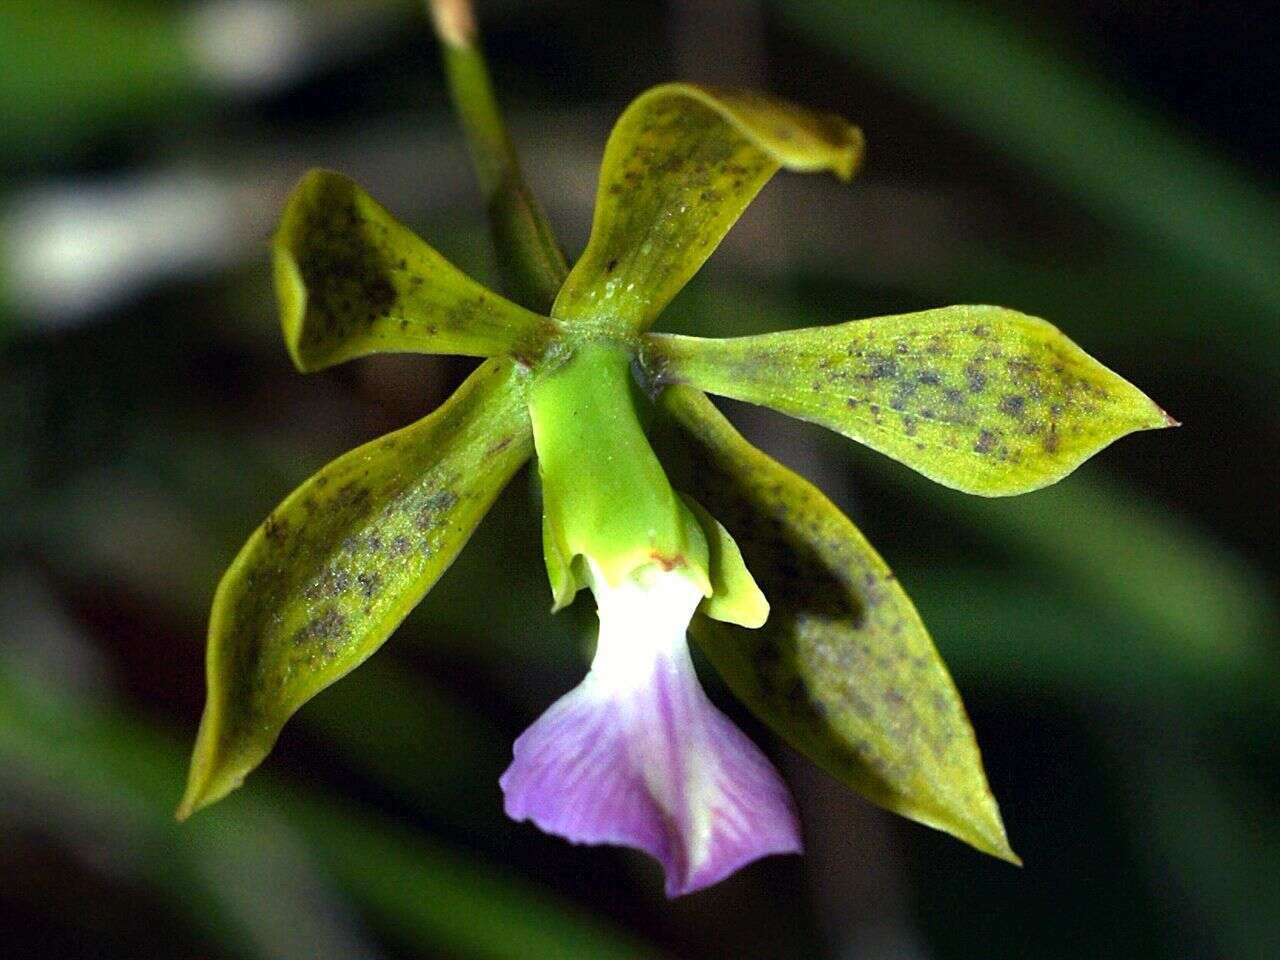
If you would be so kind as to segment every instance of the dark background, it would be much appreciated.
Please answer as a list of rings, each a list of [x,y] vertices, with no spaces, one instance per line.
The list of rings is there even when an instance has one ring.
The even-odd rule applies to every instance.
[[[960,302],[995,302],[1045,317],[1184,421],[1182,429],[1128,437],[1050,491],[984,502],[939,488],[831,434],[736,406],[731,411],[755,441],[824,487],[860,524],[911,592],[966,697],[1022,871],[868,806],[737,716],[777,758],[804,812],[809,855],[761,862],[709,892],[667,904],[654,865],[626,851],[576,848],[503,820],[497,782],[514,735],[582,674],[591,613],[585,601],[553,620],[539,551],[536,492],[518,478],[451,572],[376,658],[303,709],[248,787],[181,828],[170,819],[203,700],[203,623],[217,578],[249,531],[284,494],[335,454],[417,418],[448,394],[469,361],[378,357],[305,378],[289,366],[275,320],[265,244],[288,188],[311,165],[344,170],[467,271],[493,279],[479,205],[423,16],[413,3],[340,0],[183,3],[0,0],[0,769],[0,941],[4,957],[237,958],[395,957],[1268,958],[1280,955],[1280,822],[1276,468],[1280,460],[1280,221],[1275,20],[1267,4],[781,0],[481,2],[479,10],[497,83],[530,177],[572,257],[584,244],[600,154],[613,117],[646,86],[673,78],[761,87],[857,121],[868,135],[869,160],[854,184],[780,174],[664,319],[665,328],[725,334],[831,322]]]

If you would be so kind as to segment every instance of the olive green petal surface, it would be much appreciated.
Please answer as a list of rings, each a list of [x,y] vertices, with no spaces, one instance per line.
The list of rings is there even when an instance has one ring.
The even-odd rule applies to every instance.
[[[668,84],[651,89],[635,100],[617,121],[607,144],[599,180],[593,226],[587,248],[570,273],[553,307],[552,316],[580,323],[633,330],[646,328],[700,267],[760,189],[780,167],[803,172],[830,170],[845,180],[851,177],[862,155],[862,132],[835,116],[814,113],[773,97],[741,91],[703,88],[685,84]]]
[[[692,635],[734,693],[783,739],[866,797],[892,811],[951,834],[982,851],[1015,863],[963,704],[912,603],[881,558],[846,517],[813,486],[746,442],[702,393],[687,387],[669,387],[662,396],[662,407],[684,426],[692,441],[693,471],[700,501],[732,531],[746,561],[772,605],[768,621],[756,631],[696,617]]]
[[[891,457],[939,483],[974,495],[1003,496],[1031,491],[1056,482],[1113,441],[1131,432],[1170,426],[1176,422],[1139,390],[1087,354],[1049,323],[1008,309],[988,306],[954,306],[915,313],[732,339],[714,340],[668,335],[646,336],[646,366],[657,383],[686,383],[708,392],[769,407],[798,418],[823,425]]]
[[[351,451],[323,468],[279,505],[249,539],[221,581],[211,611],[207,652],[207,700],[192,760],[187,790],[177,814],[182,818],[228,794],[268,754],[286,720],[310,698],[360,664],[381,645],[452,563],[502,488],[532,453],[532,437],[525,400],[525,374],[511,360],[495,359],[482,364],[448,401],[424,420]]]
[[[345,176],[318,169],[307,174],[292,193],[272,245],[275,279],[286,343],[296,366],[304,373],[377,351],[455,354],[486,357],[507,354],[535,354],[558,325],[507,300],[466,276],[407,228]]]

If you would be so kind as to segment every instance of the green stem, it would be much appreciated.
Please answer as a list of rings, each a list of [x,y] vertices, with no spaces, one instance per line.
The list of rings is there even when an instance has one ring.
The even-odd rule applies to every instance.
[[[465,132],[488,213],[498,267],[508,294],[523,306],[547,314],[568,272],[567,262],[540,207],[522,175],[515,149],[503,122],[479,43],[470,0],[427,0],[432,21],[442,45],[444,67],[453,103]]]

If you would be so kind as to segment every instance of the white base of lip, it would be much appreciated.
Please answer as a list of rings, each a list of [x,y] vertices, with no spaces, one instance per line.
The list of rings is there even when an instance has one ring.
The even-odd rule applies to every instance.
[[[695,583],[677,571],[663,571],[652,567],[643,569],[616,586],[609,586],[592,563],[591,588],[596,599],[600,624],[597,647],[588,678],[601,695],[614,696],[648,685],[658,660],[687,647],[687,627],[704,595]]]

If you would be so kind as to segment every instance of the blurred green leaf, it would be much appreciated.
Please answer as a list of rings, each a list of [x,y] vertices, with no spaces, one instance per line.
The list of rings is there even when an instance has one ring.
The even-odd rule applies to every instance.
[[[501,815],[497,789],[497,778],[510,759],[510,737],[489,716],[459,699],[430,675],[408,669],[394,660],[378,656],[316,697],[296,719],[323,740],[326,751],[333,751],[351,766],[413,801],[437,819],[466,827],[483,826],[486,842],[499,839],[488,834],[510,825]]]
[[[780,167],[801,172],[831,171],[847,181],[861,158],[862,132],[837,117],[815,113],[766,95],[733,90],[706,89],[686,84],[668,84],[651,89],[636,99],[619,118],[610,136],[601,166],[591,238],[556,299],[553,316],[569,321],[645,329],[705,261],[756,194]]]
[[[1250,653],[1240,638],[1226,637],[1221,644],[1189,643],[1181,635],[1163,630],[1122,603],[1109,603],[1073,588],[1072,584],[1019,565],[1017,574],[987,567],[916,560],[898,565],[914,582],[913,593],[952,669],[962,683],[997,684],[1020,696],[1047,696],[1077,704],[1102,698],[1135,715],[1176,705],[1193,722],[1216,728],[1228,722],[1248,730],[1280,718],[1280,700],[1269,687],[1279,663],[1260,649]]]
[[[1280,831],[1276,827],[1276,804],[1253,784],[1243,782],[1238,771],[1223,767],[1220,762],[1168,762],[1169,749],[1175,745],[1180,756],[1206,760],[1216,752],[1212,744],[1198,738],[1168,737],[1168,726],[1158,729],[1148,728],[1148,744],[1124,743],[1119,750],[1123,774],[1130,782],[1131,815],[1143,825],[1147,866],[1160,884],[1173,888],[1181,905],[1208,929],[1217,955],[1240,960],[1270,960],[1280,954],[1280,889],[1275,882],[1276,865],[1280,862]]]
[[[1280,616],[1273,587],[1241,560],[1190,523],[1153,504],[1149,499],[1094,476],[1078,476],[1069,482],[1016,500],[991,503],[934,492],[915,482],[907,488],[985,539],[1018,557],[1035,561],[1058,588],[1089,592],[1091,604],[1102,602],[1119,614],[1142,621],[1167,638],[1171,654],[1189,657],[1205,666],[1241,675],[1270,668],[1268,645],[1280,632]]]
[[[346,176],[314,169],[299,183],[287,203],[273,246],[276,285],[286,342],[297,368],[306,372],[375,352],[412,352],[491,356],[514,353],[540,354],[542,341],[557,331],[557,323],[506,300],[463,274],[390,214]]]
[[[507,481],[532,452],[523,372],[509,360],[487,360],[445,404],[418,423],[360,447],[328,465],[287,498],[253,534],[220,583],[209,619],[208,697],[180,815],[184,817],[228,794],[266,756],[287,719],[316,693],[346,674],[375,652],[450,565]]]
[[[657,952],[613,931],[553,897],[404,829],[384,824],[348,806],[266,781],[261,792],[227,805],[196,823],[179,826],[170,818],[171,790],[184,765],[181,749],[147,725],[97,701],[43,686],[35,677],[14,674],[11,663],[0,663],[0,754],[7,776],[53,785],[59,797],[109,823],[129,825],[128,852],[136,857],[145,853],[147,876],[177,905],[220,934],[238,954],[246,950],[242,923],[224,912],[239,901],[223,888],[228,884],[244,885],[260,874],[274,886],[262,898],[289,911],[291,885],[267,870],[265,860],[285,839],[280,832],[298,830],[307,843],[306,857],[317,859],[375,917],[424,954],[515,960],[546,956],[589,959],[658,956]],[[322,930],[301,927],[309,920],[325,923],[300,908],[276,916],[281,939],[260,955],[276,957],[328,956],[332,942],[319,947]]]
[[[1242,369],[1280,375],[1280,335],[1256,322],[1259,308],[1241,291],[1223,289],[1205,265],[1175,263],[1162,251],[1114,241],[1060,256],[1060,245],[1069,238],[1047,234],[1044,245],[1014,245],[977,241],[966,243],[954,258],[941,258],[907,280],[909,287],[932,299],[961,298],[1015,303],[1028,313],[1052,315],[1057,324],[1088,342],[1101,356],[1104,350],[1125,350],[1128,356],[1154,359],[1153,338],[1159,337],[1158,361],[1162,376],[1203,375],[1215,367],[1235,380]],[[1265,405],[1269,398],[1246,398]],[[1208,329],[1224,334],[1206,337]]]
[[[49,0],[36,4],[10,0],[0,4],[0,137],[0,154],[19,160],[48,155],[79,142],[128,117],[169,108],[186,96],[189,109],[196,76],[173,5],[149,0]]]
[[[169,815],[174,778],[181,774],[182,754],[151,731],[121,717],[108,716],[85,701],[45,687],[42,678],[19,674],[6,665],[0,678],[0,746],[6,791],[6,820],[22,815],[23,801],[39,809],[40,825],[74,850],[86,827],[121,869],[172,902],[173,908],[223,943],[230,956],[310,959],[317,956],[367,954],[372,951],[349,908],[343,903],[291,826],[265,804],[244,809],[233,818],[212,818],[181,836]]]
[[[1047,322],[998,307],[958,306],[834,325],[730,339],[708,339],[650,334],[646,339],[647,362],[657,383],[687,383],[709,392],[770,407],[793,416],[821,424],[888,455],[940,483],[968,493],[997,497],[1026,492],[1058,481],[1094,453],[1130,431],[1170,426],[1172,421],[1139,390],[1097,362]]]
[[[336,877],[385,926],[424,951],[446,944],[451,954],[482,958],[564,957],[585,960],[634,960],[638,957],[662,958],[662,952],[615,932],[539,890],[450,853],[432,849],[408,831],[380,825],[372,829],[368,823],[339,814],[343,807],[316,802],[293,805],[289,813],[311,839]]]
[[[978,749],[961,700],[913,605],[891,572],[858,531],[816,488],[746,443],[701,393],[686,387],[669,387],[662,396],[663,407],[688,431],[695,445],[692,474],[701,500],[734,532],[747,563],[772,604],[768,622],[752,632],[701,618],[695,620],[693,636],[734,693],[775,732],[841,780],[887,809],[947,832],[985,852],[1016,863],[984,774]]]
[[[1180,257],[1180,268],[1206,275],[1221,292],[1245,296],[1254,306],[1274,315],[1280,305],[1280,203],[1224,160],[1196,144],[1157,115],[1062,56],[1049,45],[1026,36],[993,9],[945,0],[908,0],[887,4],[824,0],[775,0],[774,6],[786,22],[818,44],[850,56],[988,140],[993,147],[1034,166],[1053,183],[1074,192],[1100,214]],[[1274,333],[1268,332],[1272,351],[1277,349]]]

